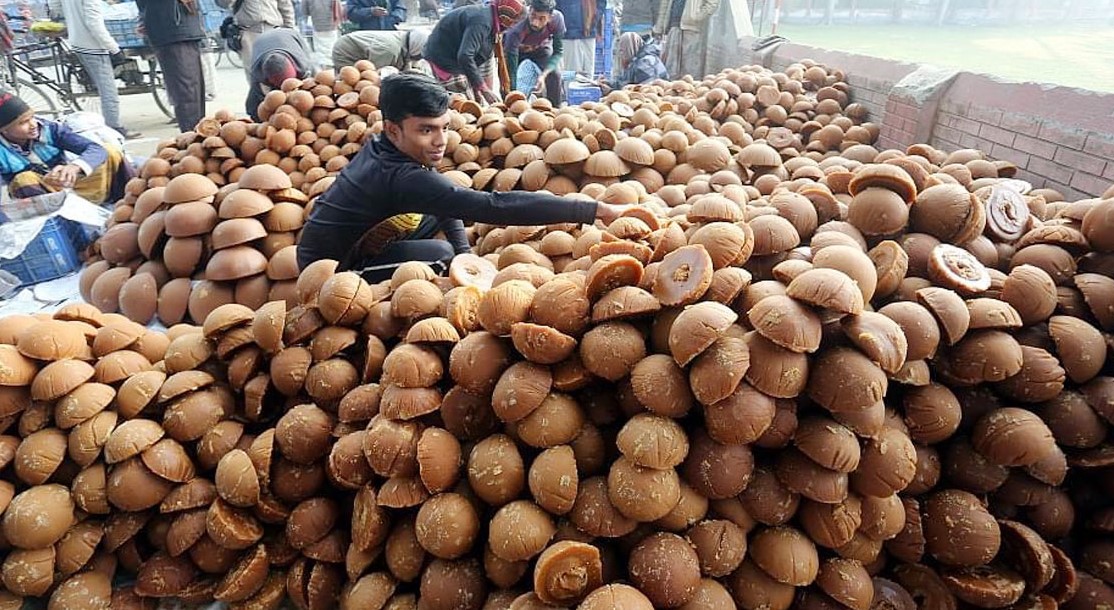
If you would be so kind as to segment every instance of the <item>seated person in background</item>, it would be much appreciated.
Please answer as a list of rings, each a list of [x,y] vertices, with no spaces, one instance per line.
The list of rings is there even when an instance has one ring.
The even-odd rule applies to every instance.
[[[0,176],[13,198],[26,198],[72,188],[76,194],[95,204],[112,203],[122,198],[127,181],[137,175],[121,151],[113,147],[100,144],[76,133],[63,123],[36,117],[28,104],[12,92],[0,92]],[[67,159],[66,152],[77,156],[72,161]]]
[[[508,29],[504,35],[504,44],[509,74],[513,80],[512,88],[528,96],[537,92],[541,83],[552,75],[556,77],[556,85],[546,82],[546,91],[559,87],[560,75],[557,71],[562,59],[565,24],[562,13],[555,9],[555,0],[530,0],[526,18]]]
[[[669,76],[664,63],[661,58],[661,47],[652,39],[644,39],[640,34],[633,32],[628,32],[619,37],[618,44],[620,75],[617,82],[600,82],[601,86],[605,92],[628,85],[643,84],[658,79],[668,80]]]
[[[258,107],[269,90],[280,88],[283,81],[289,78],[303,79],[312,76],[316,69],[309,46],[296,30],[285,28],[268,30],[257,38],[252,48],[251,75],[248,96],[246,102],[246,111],[254,120],[259,121]]]
[[[353,65],[360,60],[369,60],[378,68],[393,67],[401,71],[414,69],[429,71],[422,58],[422,49],[428,37],[428,31],[414,29],[394,31],[357,31],[342,36],[334,45],[332,54],[333,64],[336,69]]]
[[[542,225],[571,222],[589,224],[600,218],[608,223],[633,206],[615,205],[522,191],[486,192],[462,188],[435,170],[445,153],[449,120],[449,93],[429,76],[403,72],[383,79],[379,99],[384,122],[382,134],[367,141],[362,149],[341,172],[332,186],[317,199],[297,247],[297,260],[301,269],[320,259],[338,260],[338,271],[355,271],[371,283],[390,278],[398,266],[407,261],[421,261],[442,272],[454,255],[471,251],[462,220],[507,225]]]

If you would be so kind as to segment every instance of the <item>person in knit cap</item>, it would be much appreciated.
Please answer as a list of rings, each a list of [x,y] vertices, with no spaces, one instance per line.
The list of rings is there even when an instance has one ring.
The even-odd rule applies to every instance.
[[[316,70],[309,47],[305,40],[294,29],[280,28],[265,32],[255,42],[250,69],[251,76],[246,104],[246,112],[255,120],[259,122],[258,107],[269,90],[281,88],[282,82],[289,78],[303,79],[312,76]]]
[[[522,0],[496,0],[491,4],[472,5],[454,9],[443,16],[432,31],[422,54],[428,62],[435,77],[449,93],[461,93],[478,101],[497,102],[500,98],[494,89],[495,61],[493,56],[496,39],[518,22],[526,10]]]
[[[9,91],[1,91],[0,96],[0,176],[13,198],[27,198],[72,188],[80,196],[94,203],[111,203],[123,198],[126,182],[136,174],[120,150],[96,142],[78,134],[62,123],[37,117],[25,101]]]

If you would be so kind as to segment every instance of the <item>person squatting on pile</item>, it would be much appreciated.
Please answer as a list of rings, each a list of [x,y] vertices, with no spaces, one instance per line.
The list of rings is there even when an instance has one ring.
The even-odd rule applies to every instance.
[[[504,44],[509,73],[513,80],[511,88],[527,95],[536,94],[543,85],[551,100],[555,97],[560,101],[561,76],[559,71],[563,55],[563,40],[566,30],[564,18],[561,12],[556,10],[554,0],[530,0],[527,18],[508,29],[504,35]]]
[[[416,73],[402,73],[384,78],[379,98],[384,124],[382,134],[368,141],[327,191],[316,200],[296,251],[301,270],[319,259],[339,260],[338,271],[355,270],[370,283],[390,278],[398,266],[408,261],[421,261],[443,272],[454,255],[471,251],[462,220],[507,225],[541,225],[570,222],[592,224],[597,218],[609,223],[632,207],[523,191],[486,192],[460,187],[434,169],[445,154],[449,116],[449,93],[432,78]]]
[[[0,92],[0,176],[13,198],[27,198],[72,188],[76,194],[91,202],[99,204],[115,202],[123,197],[127,181],[137,174],[121,151],[113,147],[100,144],[76,133],[63,123],[37,117],[24,100],[9,92]],[[67,160],[67,152],[75,156],[72,160]]]

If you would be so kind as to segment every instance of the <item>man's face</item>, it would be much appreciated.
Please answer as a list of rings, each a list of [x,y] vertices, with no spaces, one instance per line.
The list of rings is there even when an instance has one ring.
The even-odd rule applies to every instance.
[[[531,8],[528,14],[528,24],[531,30],[536,31],[540,31],[546,27],[553,14],[549,12],[537,11]]]
[[[425,166],[436,166],[444,156],[446,145],[446,139],[445,135],[449,124],[449,116],[447,112],[439,117],[420,117],[412,116],[405,119],[399,123],[387,122],[385,126],[392,141],[400,151]]]
[[[33,115],[29,115],[8,126],[1,132],[4,137],[10,141],[17,143],[24,143],[29,141],[36,140],[39,136],[39,125],[38,121]]]

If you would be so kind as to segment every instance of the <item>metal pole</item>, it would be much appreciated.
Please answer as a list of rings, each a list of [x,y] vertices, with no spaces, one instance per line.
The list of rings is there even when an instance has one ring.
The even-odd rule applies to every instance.
[[[776,35],[779,23],[781,11],[782,4],[782,0],[776,0],[774,8],[772,23],[771,35]]]

